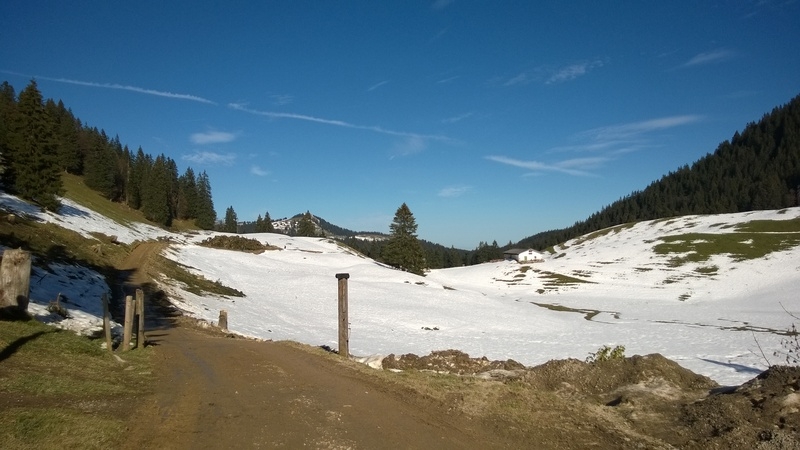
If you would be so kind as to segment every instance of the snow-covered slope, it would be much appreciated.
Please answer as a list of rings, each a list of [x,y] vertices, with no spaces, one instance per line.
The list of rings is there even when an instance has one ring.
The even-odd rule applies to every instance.
[[[667,237],[695,233],[691,239],[701,240],[701,233],[717,234],[735,231],[729,225],[756,220],[800,220],[800,207],[784,210],[713,216],[691,216],[618,227],[560,245],[543,262],[526,266],[507,261],[433,271],[424,278],[389,268],[326,239],[293,237],[276,234],[247,235],[281,249],[254,254],[205,248],[197,244],[214,233],[180,236],[163,255],[183,264],[207,278],[241,290],[247,297],[227,298],[194,295],[167,281],[164,286],[179,307],[199,318],[214,322],[223,308],[228,312],[228,328],[241,334],[269,339],[290,339],[314,345],[337,346],[337,273],[349,273],[350,349],[354,355],[425,353],[435,350],[453,348],[493,359],[511,358],[528,365],[569,357],[582,359],[604,345],[625,345],[627,355],[661,353],[693,371],[710,376],[722,384],[739,384],[766,368],[758,346],[776,363],[771,351],[781,348],[778,332],[785,331],[792,321],[782,308],[800,312],[800,246],[796,245],[753,259],[740,260],[721,253],[705,261],[676,263],[675,258],[688,254],[665,253],[659,246]],[[86,222],[56,217],[63,225],[81,230],[105,226],[78,205],[71,205]],[[109,224],[106,234],[123,236],[118,225]],[[149,232],[136,227],[135,236],[147,236]]]

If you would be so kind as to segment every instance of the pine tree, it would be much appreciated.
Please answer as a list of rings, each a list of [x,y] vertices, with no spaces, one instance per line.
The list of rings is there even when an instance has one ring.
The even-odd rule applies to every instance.
[[[179,179],[179,189],[177,207],[177,217],[180,219],[187,219],[196,217],[198,194],[196,179],[193,171],[190,166]]]
[[[142,199],[142,210],[146,218],[164,226],[170,226],[172,222],[173,217],[170,210],[169,183],[169,170],[167,164],[167,159],[163,154],[157,157],[149,174],[146,180],[143,184]]]
[[[198,227],[205,230],[213,230],[217,217],[212,198],[210,182],[207,174],[204,170],[197,178],[197,198],[195,218],[195,222]]]
[[[301,218],[298,224],[297,231],[297,236],[303,236],[312,237],[317,235],[316,227],[313,221],[311,213],[307,211]]]
[[[15,114],[16,119],[12,124],[11,137],[8,157],[13,173],[13,189],[22,197],[35,202],[47,209],[55,211],[61,205],[57,197],[64,192],[56,154],[56,145],[54,133],[54,121],[45,110],[41,94],[34,80],[20,93]]]
[[[407,205],[404,202],[397,210],[393,221],[390,225],[391,236],[387,242],[383,250],[383,259],[388,264],[406,271],[420,275],[423,274],[426,267],[425,254],[421,244],[418,239],[416,234],[417,230],[417,225],[414,217]]]
[[[5,80],[0,87],[0,185],[10,187],[13,182],[11,179],[12,172],[9,167],[10,161],[9,157],[11,133],[11,123],[15,120],[16,104],[16,96],[14,88]]]
[[[271,233],[275,232],[275,230],[269,212],[265,212],[265,215],[263,221],[263,232]]]
[[[227,208],[222,230],[222,231],[232,233],[237,233],[238,229],[238,219],[236,214],[232,206]]]

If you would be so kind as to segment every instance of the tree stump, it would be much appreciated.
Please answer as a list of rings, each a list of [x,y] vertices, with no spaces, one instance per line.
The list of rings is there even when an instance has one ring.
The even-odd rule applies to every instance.
[[[30,253],[21,249],[8,249],[4,253],[0,267],[0,315],[14,317],[20,317],[26,315],[29,301],[29,297],[31,266],[31,257]]]

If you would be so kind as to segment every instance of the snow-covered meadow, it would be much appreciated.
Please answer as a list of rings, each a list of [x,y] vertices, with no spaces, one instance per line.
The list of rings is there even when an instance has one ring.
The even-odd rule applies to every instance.
[[[65,199],[67,214],[42,213],[5,194],[0,194],[2,206],[82,232],[98,231],[126,242],[168,235],[174,242],[163,254],[206,278],[243,291],[245,298],[226,298],[193,295],[165,279],[163,286],[177,307],[194,316],[215,323],[221,310],[227,310],[229,329],[243,335],[276,340],[294,340],[313,345],[337,346],[337,273],[349,273],[350,353],[361,356],[427,352],[451,348],[492,359],[514,359],[528,366],[569,357],[583,359],[603,345],[625,345],[627,355],[659,353],[698,373],[704,374],[723,384],[742,384],[767,366],[758,345],[773,363],[782,362],[771,353],[780,348],[781,337],[772,331],[785,331],[793,322],[783,309],[800,312],[800,246],[751,260],[737,261],[725,254],[701,263],[669,264],[671,256],[653,251],[662,237],[689,233],[728,233],[733,230],[722,225],[758,220],[800,220],[800,208],[714,216],[694,216],[640,223],[562,244],[542,262],[525,266],[508,260],[467,267],[435,270],[422,277],[395,270],[352,252],[329,239],[290,237],[278,234],[255,234],[246,236],[281,248],[257,254],[211,249],[197,244],[215,233],[176,235],[141,224],[120,225]],[[76,282],[73,276],[37,269],[31,291],[33,313],[46,316],[40,309],[60,291],[79,304],[85,286]],[[95,279],[89,272],[80,276],[86,282]],[[83,314],[99,320],[89,307]],[[87,289],[87,303],[97,296]]]

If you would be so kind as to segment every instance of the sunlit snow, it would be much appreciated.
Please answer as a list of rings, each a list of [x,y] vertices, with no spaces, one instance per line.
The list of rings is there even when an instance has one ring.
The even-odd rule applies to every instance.
[[[765,356],[774,364],[782,361],[771,353],[781,348],[779,332],[786,331],[793,319],[783,310],[800,312],[800,247],[738,262],[726,255],[715,255],[710,261],[673,266],[653,249],[661,237],[678,234],[731,232],[721,225],[755,220],[800,220],[800,208],[711,216],[690,216],[620,227],[593,239],[577,239],[558,246],[554,254],[545,253],[545,261],[525,266],[509,260],[468,267],[434,270],[424,277],[398,271],[357,254],[329,239],[293,237],[277,234],[252,234],[246,236],[281,248],[257,254],[211,249],[197,245],[214,232],[178,236],[147,225],[123,226],[69,201],[64,215],[45,214],[3,193],[0,202],[4,207],[70,228],[90,237],[90,230],[114,236],[124,242],[170,235],[174,242],[162,255],[189,267],[193,272],[243,292],[245,297],[196,296],[171,283],[162,285],[178,308],[200,319],[215,323],[221,309],[228,312],[228,328],[241,335],[337,347],[337,273],[349,273],[350,350],[353,355],[420,354],[452,348],[492,359],[514,359],[528,366],[568,357],[582,359],[604,345],[625,345],[627,355],[659,353],[698,373],[709,376],[722,384],[740,384],[766,368]],[[77,269],[36,270],[31,291],[33,313],[43,315],[41,309],[61,291],[83,312],[74,312],[74,321],[98,322],[99,292],[63,279],[75,276],[58,272]],[[572,284],[551,283],[556,274],[586,281]],[[81,282],[97,286],[96,275],[88,271],[80,273]]]

